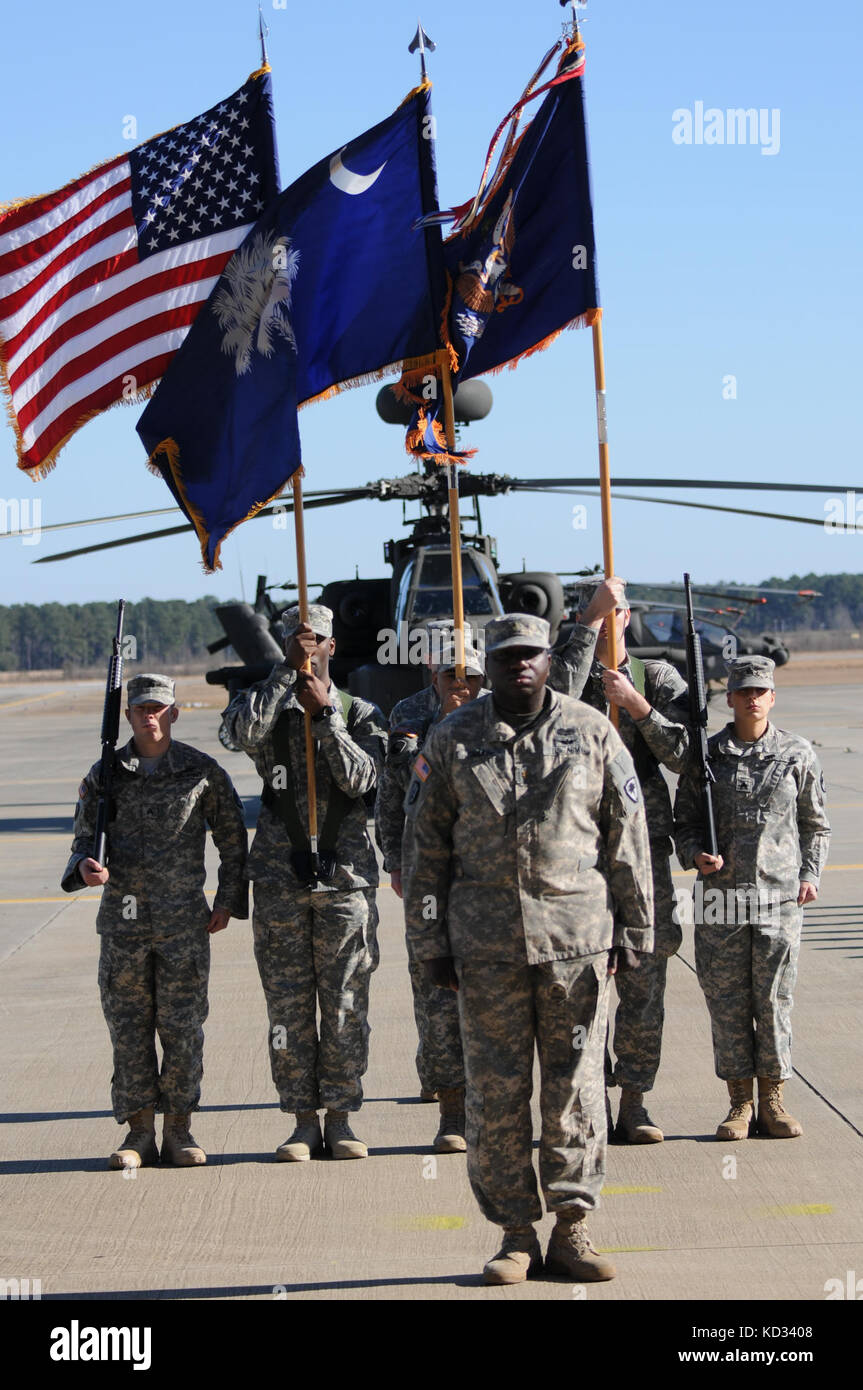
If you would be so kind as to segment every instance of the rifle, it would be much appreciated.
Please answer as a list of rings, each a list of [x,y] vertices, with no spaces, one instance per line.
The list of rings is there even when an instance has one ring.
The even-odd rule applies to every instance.
[[[121,599],[118,603],[117,628],[108,669],[101,733],[102,752],[99,779],[100,794],[97,807],[96,824],[92,857],[100,866],[105,867],[107,848],[107,825],[112,816],[112,799],[111,795],[115,760],[115,748],[118,740],[122,699],[122,681],[123,661],[121,649],[125,601]]]
[[[708,714],[700,635],[695,626],[690,580],[688,572],[684,577],[687,617],[686,646],[688,688],[691,722],[694,739],[694,756],[699,766],[703,815],[706,832],[707,852],[714,856],[718,855],[711,789],[711,784],[715,779],[709,760],[707,728]]]

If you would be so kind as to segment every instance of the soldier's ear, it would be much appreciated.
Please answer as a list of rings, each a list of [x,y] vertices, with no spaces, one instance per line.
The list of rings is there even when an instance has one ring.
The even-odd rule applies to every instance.
[[[726,691],[726,700],[728,708],[733,708],[731,692]]]
[[[127,721],[131,727],[132,720],[131,722],[130,708],[131,707],[127,706],[124,711],[125,717]]]
[[[179,715],[179,708],[175,703],[171,709],[171,715],[170,720],[171,724],[175,723]]]
[[[336,649],[336,645],[335,638],[331,637],[329,641],[328,654],[330,657],[334,654]]]

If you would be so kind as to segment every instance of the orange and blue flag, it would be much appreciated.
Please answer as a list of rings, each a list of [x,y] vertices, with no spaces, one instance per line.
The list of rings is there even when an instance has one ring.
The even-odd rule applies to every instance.
[[[486,164],[486,174],[500,132],[509,121],[513,124],[495,173],[474,200],[448,213],[456,228],[443,245],[447,282],[446,323],[455,383],[509,366],[544,348],[563,330],[593,323],[600,314],[583,94],[584,48],[580,38],[567,45],[553,80],[535,89],[535,80],[556,50],[550,51],[522,98],[497,128]],[[441,401],[429,405],[415,394],[417,412],[408,435],[408,449],[422,456],[445,457],[447,452],[440,421]],[[545,93],[542,105],[524,130],[515,134],[517,120],[526,102]],[[439,223],[445,213],[426,220]]]

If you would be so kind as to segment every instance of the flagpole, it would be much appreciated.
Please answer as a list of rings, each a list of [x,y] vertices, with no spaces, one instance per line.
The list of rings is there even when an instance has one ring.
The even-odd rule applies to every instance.
[[[457,464],[451,459],[447,464],[451,561],[456,668],[456,676],[462,681],[465,677],[465,663],[464,642],[465,634],[458,482]],[[454,454],[456,443],[452,383],[448,354],[444,351],[440,356],[444,397],[445,425],[447,447],[450,454]]]
[[[260,2],[258,6],[259,14],[259,35],[261,46],[261,55],[262,67],[269,67],[269,62],[266,48],[265,35],[269,33],[269,28],[264,24],[261,5]]]
[[[302,490],[302,467],[297,467],[292,476],[297,565],[298,608],[301,623],[308,624],[309,616]],[[318,837],[314,741],[310,710],[304,710],[309,835],[313,883],[317,880],[318,864]],[[307,657],[301,669],[306,673],[311,673],[311,660]]]
[[[610,470],[607,430],[605,363],[601,313],[592,326],[599,460],[599,476],[604,574],[606,578],[613,577],[614,571]],[[605,620],[606,650],[606,668],[614,671],[618,670],[617,653],[616,610]],[[576,0],[569,0],[572,12],[571,39],[573,43],[580,37]],[[614,727],[619,727],[619,712],[617,706],[609,702],[609,717]],[[568,0],[560,0],[561,5],[565,5]]]

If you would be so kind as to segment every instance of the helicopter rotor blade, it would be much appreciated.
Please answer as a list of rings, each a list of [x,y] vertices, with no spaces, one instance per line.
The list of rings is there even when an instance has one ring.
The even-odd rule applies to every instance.
[[[723,480],[617,477],[611,479],[611,485],[621,487],[657,487],[661,488],[731,490],[847,493],[855,490],[844,485],[830,485],[815,483],[793,483]],[[512,490],[542,489],[565,486],[599,486],[595,476],[577,478],[507,479]]]
[[[189,522],[177,526],[133,536],[111,540],[65,552],[41,557],[32,562],[36,564],[45,563],[73,558],[83,555],[180,534],[194,529]],[[358,500],[366,500],[369,495],[368,489],[362,488],[351,491],[345,490],[341,496],[305,494],[303,499],[304,509],[311,509]],[[256,516],[266,516],[277,512],[293,512],[293,501],[276,502],[260,511]]]
[[[82,518],[78,520],[54,523],[40,526],[40,534],[79,527],[141,519],[165,515],[183,514],[178,506],[165,507],[107,516]],[[327,489],[304,493],[304,498],[330,497],[336,502],[343,496],[349,494],[352,500],[358,489]],[[13,531],[0,533],[0,540],[9,535],[18,535]],[[280,494],[288,499],[293,494]],[[168,534],[166,531],[153,534]]]
[[[644,497],[628,493],[612,492],[613,498],[651,504],[676,506],[702,510],[812,525],[824,528],[825,523],[823,519],[722,506],[718,504],[708,504],[685,501],[677,499]],[[582,496],[597,499],[598,493],[572,489],[560,488],[556,489],[534,488],[528,486],[517,489],[523,492],[535,491],[544,495],[569,495]],[[863,532],[863,526],[847,523],[843,530]]]

